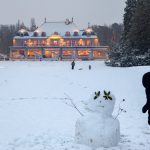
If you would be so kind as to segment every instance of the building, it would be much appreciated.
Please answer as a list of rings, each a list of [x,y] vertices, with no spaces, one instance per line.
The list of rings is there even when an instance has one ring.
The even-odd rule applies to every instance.
[[[41,59],[56,60],[77,59],[85,60],[102,59],[106,59],[107,57],[107,52],[109,48],[108,46],[100,46],[100,43],[97,36],[96,35],[89,26],[86,30],[80,30],[75,24],[72,19],[71,21],[67,19],[65,20],[67,21],[57,22],[47,22],[45,19],[45,22],[33,32],[28,32],[28,31],[24,29],[20,29],[17,34],[13,39],[13,46],[10,46],[10,58],[15,60],[16,59]]]

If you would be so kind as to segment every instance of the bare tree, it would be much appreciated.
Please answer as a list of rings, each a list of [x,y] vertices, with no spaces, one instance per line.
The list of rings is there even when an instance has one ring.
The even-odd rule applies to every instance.
[[[36,27],[35,18],[31,18],[30,29],[30,31],[35,31]]]

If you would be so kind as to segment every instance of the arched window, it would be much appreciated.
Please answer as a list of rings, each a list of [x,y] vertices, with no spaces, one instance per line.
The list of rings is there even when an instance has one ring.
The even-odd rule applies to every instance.
[[[25,31],[24,36],[29,36],[28,32],[26,32]]]
[[[91,35],[95,35],[97,34],[93,31],[92,30]]]
[[[46,32],[42,32],[41,35],[43,37],[47,36],[46,35]]]
[[[36,37],[38,36],[38,33],[36,32],[34,32],[33,36]]]
[[[83,46],[83,40],[81,38],[79,41],[79,46]]]
[[[84,31],[82,34],[82,36],[86,36],[88,34]]]
[[[59,35],[58,32],[54,32],[54,35]]]
[[[79,36],[79,34],[76,30],[73,35],[75,36]]]
[[[65,34],[65,36],[71,36],[70,32],[68,30]]]

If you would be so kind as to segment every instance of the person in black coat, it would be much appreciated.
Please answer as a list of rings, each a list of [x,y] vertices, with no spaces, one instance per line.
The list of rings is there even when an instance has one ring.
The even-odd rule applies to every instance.
[[[146,104],[143,106],[142,111],[144,113],[146,113],[148,110],[148,123],[150,126],[150,72],[148,72],[144,74],[142,80],[143,86],[145,87],[145,91],[147,100]]]
[[[89,65],[89,70],[91,70],[91,65]]]
[[[75,64],[74,60],[71,64],[72,68],[73,71]]]

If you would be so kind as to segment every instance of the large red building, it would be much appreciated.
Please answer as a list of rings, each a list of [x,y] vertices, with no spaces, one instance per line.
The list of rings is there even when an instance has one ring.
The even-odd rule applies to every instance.
[[[88,60],[99,59],[105,59],[107,58],[108,46],[100,46],[100,42],[98,39],[97,35],[93,32],[92,28],[89,27],[83,30],[81,30],[77,27],[73,21],[69,21],[67,18],[66,21],[58,22],[48,22],[46,21],[39,27],[33,32],[28,32],[28,31],[24,29],[20,29],[17,34],[13,39],[13,46],[10,46],[10,58],[13,59],[44,59],[53,60],[74,59]]]

